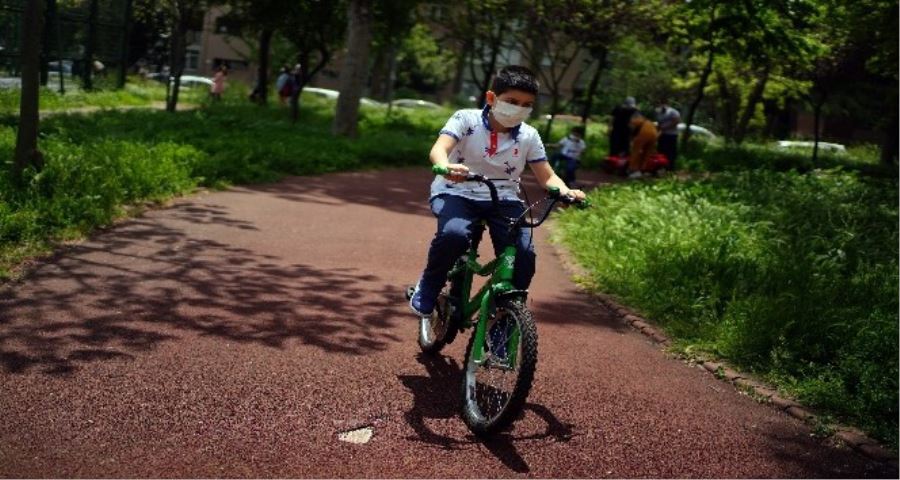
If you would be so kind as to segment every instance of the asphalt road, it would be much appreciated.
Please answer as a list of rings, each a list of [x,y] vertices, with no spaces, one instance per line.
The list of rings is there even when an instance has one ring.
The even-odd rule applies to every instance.
[[[435,225],[426,204],[429,176],[424,168],[292,178],[279,183],[199,194],[121,224],[35,265],[22,281],[0,288],[0,473],[6,477],[894,477],[898,473],[842,447],[812,437],[810,429],[790,416],[758,403],[700,369],[673,359],[580,292],[569,280],[543,230],[537,231],[538,271],[529,301],[539,325],[540,351],[537,376],[524,416],[511,431],[485,443],[472,438],[459,417],[462,338],[435,359],[421,356],[415,341],[416,325],[403,300],[403,289],[418,276]],[[339,433],[367,425],[375,432],[368,444],[340,442]]]

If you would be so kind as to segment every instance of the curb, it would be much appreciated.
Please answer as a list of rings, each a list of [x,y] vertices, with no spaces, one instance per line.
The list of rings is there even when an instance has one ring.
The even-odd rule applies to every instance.
[[[779,395],[775,389],[757,381],[742,373],[730,368],[723,363],[711,361],[703,361],[698,363],[705,370],[722,380],[730,383],[740,390],[747,392],[758,401],[769,405],[809,425],[817,425],[821,420],[820,416],[793,400]],[[886,463],[898,469],[898,456],[857,428],[837,424],[833,424],[834,432],[830,437],[838,440],[862,455],[874,460]],[[609,294],[586,292],[593,296],[600,304],[618,316],[628,325],[660,345],[667,347],[672,344],[671,340],[657,329],[653,327],[651,322],[619,303]],[[568,251],[553,240],[551,243],[565,269],[577,279],[590,279],[589,273],[585,269],[575,262]]]

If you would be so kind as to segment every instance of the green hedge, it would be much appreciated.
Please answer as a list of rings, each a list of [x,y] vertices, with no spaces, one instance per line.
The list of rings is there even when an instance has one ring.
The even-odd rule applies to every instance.
[[[898,201],[896,180],[866,178],[845,171],[777,172],[760,169],[721,173],[705,179],[629,183],[601,188],[590,195],[597,207],[586,211],[568,210],[561,218],[561,235],[581,263],[591,271],[596,289],[615,294],[661,324],[683,349],[707,351],[759,373],[807,403],[863,426],[896,446],[898,427]]]
[[[150,110],[112,111],[83,114],[54,116],[42,122],[40,146],[47,164],[42,172],[26,172],[25,187],[13,188],[9,175],[11,160],[0,171],[0,279],[9,275],[9,269],[26,256],[47,252],[54,240],[80,236],[98,226],[107,225],[123,213],[123,206],[141,201],[162,199],[190,190],[199,184],[213,186],[274,180],[286,174],[304,175],[363,168],[392,167],[425,163],[430,145],[450,112],[425,113],[397,111],[389,118],[383,110],[363,109],[358,140],[335,138],[330,133],[333,102],[305,99],[299,122],[291,122],[286,108],[250,106],[236,93],[234,99],[200,109],[172,114]],[[0,158],[11,159],[15,141],[15,123],[0,128]]]

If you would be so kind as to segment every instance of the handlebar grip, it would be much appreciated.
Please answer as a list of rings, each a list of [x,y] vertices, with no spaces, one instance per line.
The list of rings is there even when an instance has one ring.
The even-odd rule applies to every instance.
[[[432,172],[437,175],[448,175],[450,172],[449,168],[442,166],[437,165],[433,165],[432,168]]]

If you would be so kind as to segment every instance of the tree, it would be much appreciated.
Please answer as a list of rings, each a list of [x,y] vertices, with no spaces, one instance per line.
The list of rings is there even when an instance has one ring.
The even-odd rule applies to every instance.
[[[722,33],[724,25],[718,10],[720,5],[718,0],[694,0],[671,10],[670,17],[671,33],[677,44],[684,46],[693,50],[695,54],[704,58],[698,80],[693,101],[689,105],[685,117],[685,129],[680,142],[687,147],[691,134],[690,127],[693,123],[698,108],[704,97],[707,85],[713,70],[713,66],[717,50],[717,43]]]
[[[456,56],[452,49],[442,48],[431,32],[429,27],[422,23],[417,23],[400,45],[397,57],[397,71],[396,82],[399,87],[405,87],[426,92],[437,92],[440,87],[453,79],[456,70],[447,66],[456,65]]]
[[[30,165],[37,169],[42,168],[43,162],[42,155],[38,148],[39,103],[41,45],[42,29],[44,25],[44,14],[45,2],[41,0],[31,0],[26,3],[21,24],[22,28],[22,44],[20,56],[21,70],[21,91],[19,121],[14,159],[14,171],[16,178],[20,178],[23,170]]]
[[[372,96],[391,102],[393,95],[393,89],[396,78],[398,53],[415,24],[415,17],[413,13],[421,0],[387,0],[374,3],[373,26],[373,47],[375,58],[371,81],[372,89]]]
[[[186,45],[186,35],[189,30],[202,30],[202,24],[204,13],[215,2],[203,0],[139,0],[135,2],[135,15],[139,18],[151,22],[161,20],[168,31],[169,47],[169,64],[171,81],[166,81],[167,89],[166,110],[170,112],[176,112],[181,78],[185,67]]]
[[[368,55],[372,35],[373,9],[372,0],[350,0],[348,7],[348,32],[346,53],[340,79],[340,94],[338,98],[332,130],[335,135],[353,137],[357,136],[357,129],[359,105],[362,92],[368,73]]]
[[[580,44],[572,32],[571,24],[561,23],[559,18],[551,13],[561,11],[565,8],[565,0],[532,0],[525,3],[524,14],[524,28],[519,29],[517,37],[518,47],[534,70],[542,85],[551,95],[550,116],[543,133],[544,138],[549,136],[555,115],[560,112],[563,83],[566,79],[575,61],[583,53]],[[585,12],[570,10],[568,18],[577,18]],[[577,7],[588,5],[588,2],[572,2]],[[541,35],[534,35],[534,32],[545,32]]]
[[[586,123],[591,112],[601,79],[608,66],[609,53],[622,37],[629,34],[635,35],[654,30],[659,21],[657,17],[667,8],[658,1],[635,2],[628,0],[569,0],[568,15],[556,20],[584,48],[594,63],[585,68],[593,73],[584,94],[581,115],[582,123]]]
[[[83,84],[83,88],[87,90],[93,89],[93,76],[95,56],[95,52],[97,41],[98,18],[99,12],[99,0],[89,0],[88,28],[85,46],[84,63],[82,72]]]
[[[278,27],[285,27],[284,19],[297,2],[285,0],[230,0],[227,4],[231,10],[221,19],[231,24],[240,26],[241,31],[248,30],[257,36],[257,70],[256,89],[258,102],[264,106],[268,101],[268,90],[270,67],[270,54],[273,37]]]
[[[806,78],[813,82],[809,98],[814,108],[817,144],[822,113],[827,102],[842,92],[846,96],[877,96],[886,106],[873,126],[882,132],[881,159],[884,164],[894,164],[897,158],[898,99],[898,23],[898,6],[896,2],[884,0],[861,0],[853,2],[844,2],[837,0],[822,0],[816,22],[822,26],[815,30],[824,48],[816,55]],[[814,159],[818,154],[817,147],[814,151]],[[867,117],[873,112],[866,112]]]
[[[300,66],[299,81],[291,98],[291,116],[295,122],[299,115],[299,100],[301,91],[310,80],[329,63],[335,50],[343,43],[347,25],[346,14],[346,3],[338,1],[304,1],[294,4],[285,16],[279,29],[286,39],[293,44],[297,51],[296,60]]]

